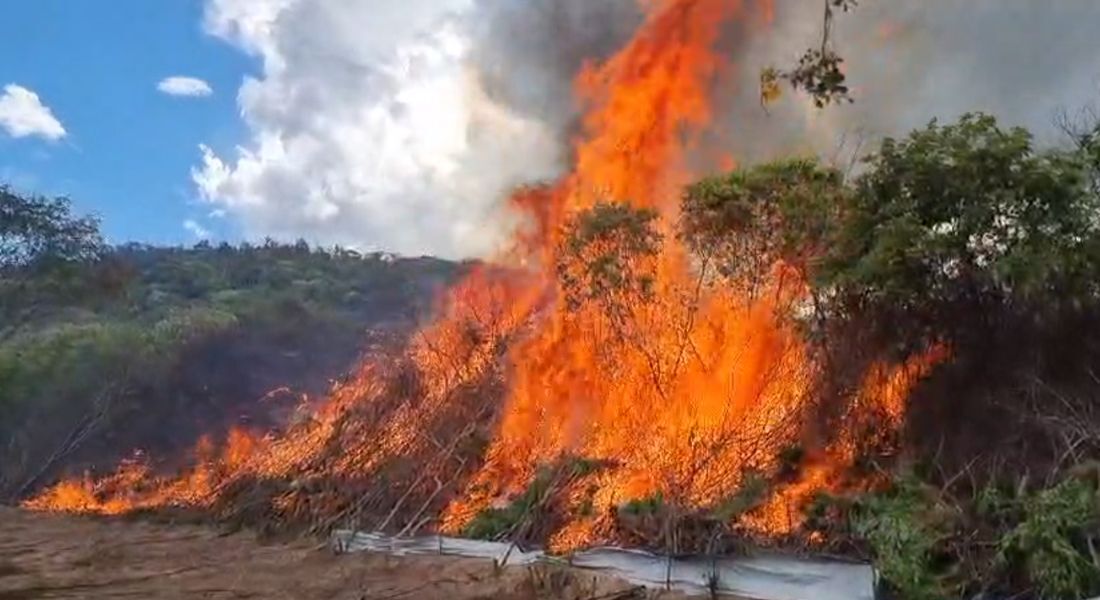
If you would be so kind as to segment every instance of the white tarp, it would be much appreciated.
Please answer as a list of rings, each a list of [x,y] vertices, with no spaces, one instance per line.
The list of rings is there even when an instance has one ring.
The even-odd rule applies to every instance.
[[[717,593],[759,600],[874,600],[875,574],[870,565],[838,561],[796,558],[773,555],[748,557],[724,558],[713,561],[703,558],[668,559],[651,553],[615,548],[599,548],[578,552],[567,558],[550,557],[541,552],[523,552],[509,544],[446,537],[394,538],[376,534],[337,530],[333,535],[333,545],[340,552],[376,551],[400,555],[415,554],[441,554],[490,559],[509,565],[523,565],[538,562],[566,562],[576,568],[595,570],[652,588],[663,588],[668,581],[673,589],[690,594],[706,595],[710,593],[708,582],[717,574]]]

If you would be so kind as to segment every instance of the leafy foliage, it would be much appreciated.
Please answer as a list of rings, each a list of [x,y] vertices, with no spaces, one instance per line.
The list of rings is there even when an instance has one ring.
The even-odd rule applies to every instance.
[[[714,264],[721,275],[733,281],[757,283],[771,274],[775,264],[780,263],[806,270],[809,261],[820,255],[824,250],[848,193],[838,172],[824,168],[810,159],[794,159],[763,165],[724,176],[705,179],[689,187],[684,195],[681,235],[696,255]]]
[[[825,258],[820,274],[820,284],[837,288],[848,298],[917,317],[980,298],[1006,307],[1036,300],[1062,302],[1095,298],[1094,286],[1097,200],[1086,185],[1085,162],[1079,154],[1056,151],[1037,152],[1026,130],[1000,128],[991,116],[966,115],[956,124],[941,127],[935,122],[902,141],[887,139],[868,163],[869,170],[856,184],[857,192],[839,227],[836,244]]]
[[[769,491],[769,481],[759,473],[751,472],[746,475],[737,491],[733,494],[721,500],[711,511],[713,517],[722,522],[728,523],[760,506],[766,498]]]
[[[1007,565],[1022,567],[1043,598],[1083,598],[1095,591],[1100,583],[1100,566],[1083,552],[1084,530],[1096,524],[1098,512],[1096,488],[1090,483],[1076,478],[1070,478],[1055,486],[1026,497],[1022,503],[1023,520],[999,540],[999,560]]]
[[[832,27],[837,11],[848,12],[857,5],[857,0],[824,0],[824,12],[822,38],[820,46],[807,49],[794,67],[788,70],[781,70],[774,67],[766,67],[761,74],[761,101],[765,106],[778,99],[781,94],[779,81],[786,80],[794,89],[808,94],[816,107],[821,108],[834,103],[852,102],[847,84],[847,78],[842,68],[844,60],[832,47]]]
[[[135,447],[171,455],[178,445],[190,445],[199,431],[214,431],[243,415],[263,426],[271,407],[258,408],[253,401],[284,385],[308,393],[324,393],[330,381],[352,365],[374,326],[407,328],[430,308],[436,291],[458,274],[454,264],[432,259],[403,259],[339,249],[327,250],[268,242],[260,246],[199,245],[190,249],[129,245],[61,263],[40,262],[17,281],[0,280],[0,498],[24,489],[42,466],[56,471],[63,464],[111,464]]]
[[[624,514],[637,516],[644,515],[655,515],[660,514],[666,505],[666,501],[663,494],[659,491],[649,496],[644,498],[629,500],[620,507],[619,511]]]
[[[633,208],[626,204],[600,203],[578,214],[567,227],[561,255],[557,268],[567,300],[574,307],[593,301],[603,304],[614,298],[633,297],[645,299],[651,296],[655,277],[655,259],[660,249],[661,236],[655,229],[654,222],[657,216],[654,211]]]
[[[70,201],[66,198],[51,199],[35,196],[23,196],[4,186],[0,186],[0,276],[11,277],[11,270],[38,265],[88,261],[98,258],[106,248],[98,230],[98,221],[91,217],[76,217],[72,215]]]
[[[914,344],[952,334],[974,325],[973,311],[1030,314],[1040,319],[1095,303],[1100,297],[1096,275],[1100,270],[1100,200],[1090,184],[1091,155],[1085,150],[1036,150],[1027,130],[1001,128],[991,116],[969,115],[946,127],[935,122],[902,140],[888,139],[867,159],[864,172],[852,182],[810,160],[781,161],[706,180],[689,188],[684,200],[681,234],[700,259],[714,258],[722,274],[739,282],[768,276],[777,262],[800,268],[832,316],[870,319]]]
[[[491,540],[499,539],[515,530],[543,501],[550,489],[554,479],[555,472],[546,466],[538,470],[535,477],[524,491],[503,508],[486,508],[475,516],[462,531],[463,536],[474,539]]]
[[[853,527],[856,535],[866,541],[871,547],[877,567],[886,581],[897,593],[900,598],[915,600],[941,598],[947,596],[934,568],[934,552],[947,530],[945,510],[919,482],[907,476],[901,480],[891,489],[884,493],[871,495],[864,499],[853,518]]]
[[[1033,490],[1019,488],[1016,495],[1004,493],[998,486],[985,486],[975,496],[948,503],[948,495],[905,473],[888,488],[862,496],[848,508],[854,536],[866,544],[889,589],[899,598],[926,598],[969,597],[975,592],[1030,590],[1025,596],[1049,599],[1090,597],[1100,590],[1100,569],[1090,549],[1098,518],[1095,482],[1072,476],[1049,488]]]

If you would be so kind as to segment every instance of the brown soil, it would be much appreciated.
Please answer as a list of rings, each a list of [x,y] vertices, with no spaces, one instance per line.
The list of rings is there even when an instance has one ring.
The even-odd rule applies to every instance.
[[[335,555],[318,540],[300,540],[284,543],[266,543],[250,533],[225,534],[206,527],[32,513],[0,507],[0,600],[33,600],[51,598],[203,599],[386,600],[432,599],[459,600],[490,599],[603,600],[634,598],[681,598],[674,594],[633,589],[628,583],[553,566],[497,569],[488,561],[440,556],[400,557],[377,554]]]

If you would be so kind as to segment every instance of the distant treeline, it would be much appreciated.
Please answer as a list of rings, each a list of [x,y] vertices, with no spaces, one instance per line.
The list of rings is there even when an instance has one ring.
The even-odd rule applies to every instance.
[[[363,254],[345,248],[315,248],[304,242],[284,244],[269,240],[260,245],[198,244],[191,248],[104,244],[96,220],[72,215],[68,200],[26,196],[0,187],[0,500],[21,495],[65,466],[113,467],[122,454],[138,448],[171,457],[202,433],[214,433],[234,423],[266,427],[275,416],[274,405],[255,402],[273,390],[287,388],[286,400],[300,393],[322,394],[333,379],[352,367],[364,346],[389,334],[399,338],[431,308],[435,295],[461,272],[462,265],[432,258],[402,258],[379,253]]]

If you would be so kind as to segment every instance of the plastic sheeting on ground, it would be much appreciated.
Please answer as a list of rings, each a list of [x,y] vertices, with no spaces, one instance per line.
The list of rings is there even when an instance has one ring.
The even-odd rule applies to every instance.
[[[334,532],[332,544],[340,552],[375,551],[399,555],[420,554],[441,554],[475,558],[493,559],[506,565],[525,565],[540,562],[556,562],[582,569],[594,570],[651,588],[663,588],[668,582],[673,589],[689,594],[706,595],[710,593],[709,581],[716,575],[717,593],[759,600],[874,600],[875,574],[870,565],[828,560],[806,559],[774,555],[717,559],[695,558],[672,559],[641,551],[612,548],[599,548],[578,552],[568,558],[552,557],[538,551],[524,552],[510,544],[445,537],[396,538],[347,530]]]

